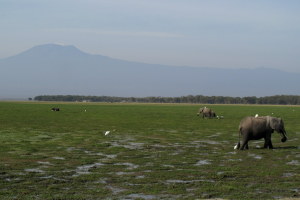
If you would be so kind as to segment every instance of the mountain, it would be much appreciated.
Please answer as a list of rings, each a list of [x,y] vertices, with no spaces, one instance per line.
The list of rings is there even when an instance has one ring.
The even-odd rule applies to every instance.
[[[178,66],[171,66],[134,62],[116,59],[100,55],[93,55],[83,52],[73,46],[65,46],[53,44],[47,44],[36,46],[26,51],[14,56],[0,60],[0,98],[9,98],[32,97],[38,95],[54,95],[58,94],[122,96],[127,97],[132,96],[136,97],[157,96],[207,95],[224,96],[266,96],[280,94],[300,94],[300,74],[295,74],[268,68],[244,69],[230,69]]]

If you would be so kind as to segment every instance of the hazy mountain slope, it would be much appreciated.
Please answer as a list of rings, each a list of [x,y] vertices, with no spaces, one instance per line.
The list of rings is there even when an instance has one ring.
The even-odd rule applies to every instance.
[[[111,58],[99,55],[93,55],[85,53],[72,46],[63,46],[52,44],[47,44],[34,47],[26,51],[15,56],[0,60],[0,97],[29,97],[44,94],[69,94],[92,95],[131,96],[179,96],[193,94],[235,96],[265,96],[279,94],[300,94],[300,78],[299,74],[294,74],[276,70],[264,68],[250,69],[239,69],[237,70],[229,69],[183,67],[167,66],[126,61]]]

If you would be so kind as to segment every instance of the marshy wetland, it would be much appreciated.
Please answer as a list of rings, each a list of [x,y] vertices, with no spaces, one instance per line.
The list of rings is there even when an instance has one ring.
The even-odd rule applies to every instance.
[[[221,119],[203,119],[195,115],[202,105],[190,104],[144,104],[88,103],[32,102],[0,102],[0,199],[198,199],[269,199],[300,198],[300,107],[294,106],[219,105],[205,105],[213,108],[217,115],[225,117]],[[246,116],[254,116],[255,114],[281,117],[284,121],[288,139],[284,144],[280,142],[280,135],[275,132],[272,137],[274,149],[263,149],[263,140],[249,141],[249,150],[239,151],[232,149],[238,141],[238,126],[241,119]],[[59,113],[51,111],[52,107],[60,107]]]

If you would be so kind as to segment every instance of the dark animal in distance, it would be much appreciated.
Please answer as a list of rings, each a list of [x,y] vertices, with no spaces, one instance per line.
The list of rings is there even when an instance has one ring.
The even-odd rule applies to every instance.
[[[205,107],[201,108],[200,107],[198,114],[197,112],[197,116],[200,116],[200,113],[202,113],[202,118],[215,118],[216,116],[216,114],[212,109]]]
[[[54,107],[50,110],[53,111],[60,111],[60,109],[55,107]]]
[[[269,116],[264,116],[260,117],[247,117],[241,120],[239,127],[239,137],[241,137],[241,142],[239,141],[237,145],[233,148],[235,149],[239,149],[241,150],[248,149],[248,141],[251,140],[258,140],[264,138],[265,142],[264,143],[264,148],[274,149],[273,148],[273,147],[271,139],[271,134],[275,131],[281,134],[282,137],[281,142],[285,142],[287,139],[286,132],[284,126],[283,120],[280,118],[273,117]]]

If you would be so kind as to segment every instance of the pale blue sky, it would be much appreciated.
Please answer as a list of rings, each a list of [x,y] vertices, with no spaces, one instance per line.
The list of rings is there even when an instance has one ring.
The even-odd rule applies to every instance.
[[[267,67],[281,69],[293,72],[300,72],[300,0],[295,0],[0,0],[0,59],[19,53],[36,45],[51,43],[57,43],[75,46],[88,53],[97,54],[133,61],[138,61],[148,63],[206,67],[235,68],[246,68]]]

